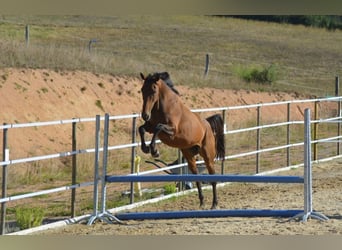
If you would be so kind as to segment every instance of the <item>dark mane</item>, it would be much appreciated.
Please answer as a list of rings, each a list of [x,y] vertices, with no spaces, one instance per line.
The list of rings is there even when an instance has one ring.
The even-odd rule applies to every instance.
[[[172,81],[168,72],[157,72],[150,76],[152,77],[156,77],[163,80],[170,88],[170,89],[178,95],[180,95],[180,94],[177,89],[174,88],[174,85]]]

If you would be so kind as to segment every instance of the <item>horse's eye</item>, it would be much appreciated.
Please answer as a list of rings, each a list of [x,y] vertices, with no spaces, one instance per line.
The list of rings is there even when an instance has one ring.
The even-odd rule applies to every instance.
[[[157,87],[156,84],[154,84],[152,85],[152,89],[155,93],[157,91]]]

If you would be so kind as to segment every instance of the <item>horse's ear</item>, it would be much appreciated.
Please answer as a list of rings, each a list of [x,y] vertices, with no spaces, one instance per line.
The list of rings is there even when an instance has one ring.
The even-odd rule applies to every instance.
[[[141,75],[142,80],[145,80],[145,78],[144,74],[140,72],[140,77]]]

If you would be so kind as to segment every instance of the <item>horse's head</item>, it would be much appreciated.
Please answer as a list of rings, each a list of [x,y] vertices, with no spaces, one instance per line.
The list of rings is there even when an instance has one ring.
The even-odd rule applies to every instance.
[[[152,109],[157,102],[159,101],[160,87],[161,82],[160,81],[160,76],[158,73],[154,74],[149,74],[146,78],[141,72],[140,75],[143,80],[143,85],[141,89],[143,100],[142,115],[143,121],[147,121],[151,119],[151,113]]]
[[[149,74],[146,78],[141,72],[140,75],[141,77],[144,81],[141,91],[142,92],[143,100],[142,118],[146,121],[147,121],[152,118],[151,117],[151,112],[154,106],[154,105],[158,105],[157,108],[159,108],[159,103],[160,93],[161,89],[165,90],[165,88],[162,88],[163,83],[164,84],[170,88],[175,94],[179,95],[179,92],[175,89],[168,72],[163,72],[159,73]],[[164,93],[168,92],[170,93],[167,89]]]

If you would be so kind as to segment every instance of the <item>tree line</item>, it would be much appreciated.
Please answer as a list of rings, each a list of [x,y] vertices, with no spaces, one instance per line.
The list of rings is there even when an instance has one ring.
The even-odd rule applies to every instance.
[[[342,30],[342,16],[336,15],[230,15],[229,17],[239,18],[253,20],[272,22],[283,23],[293,24],[297,24],[314,27],[325,28],[329,30],[335,30],[337,29]]]

